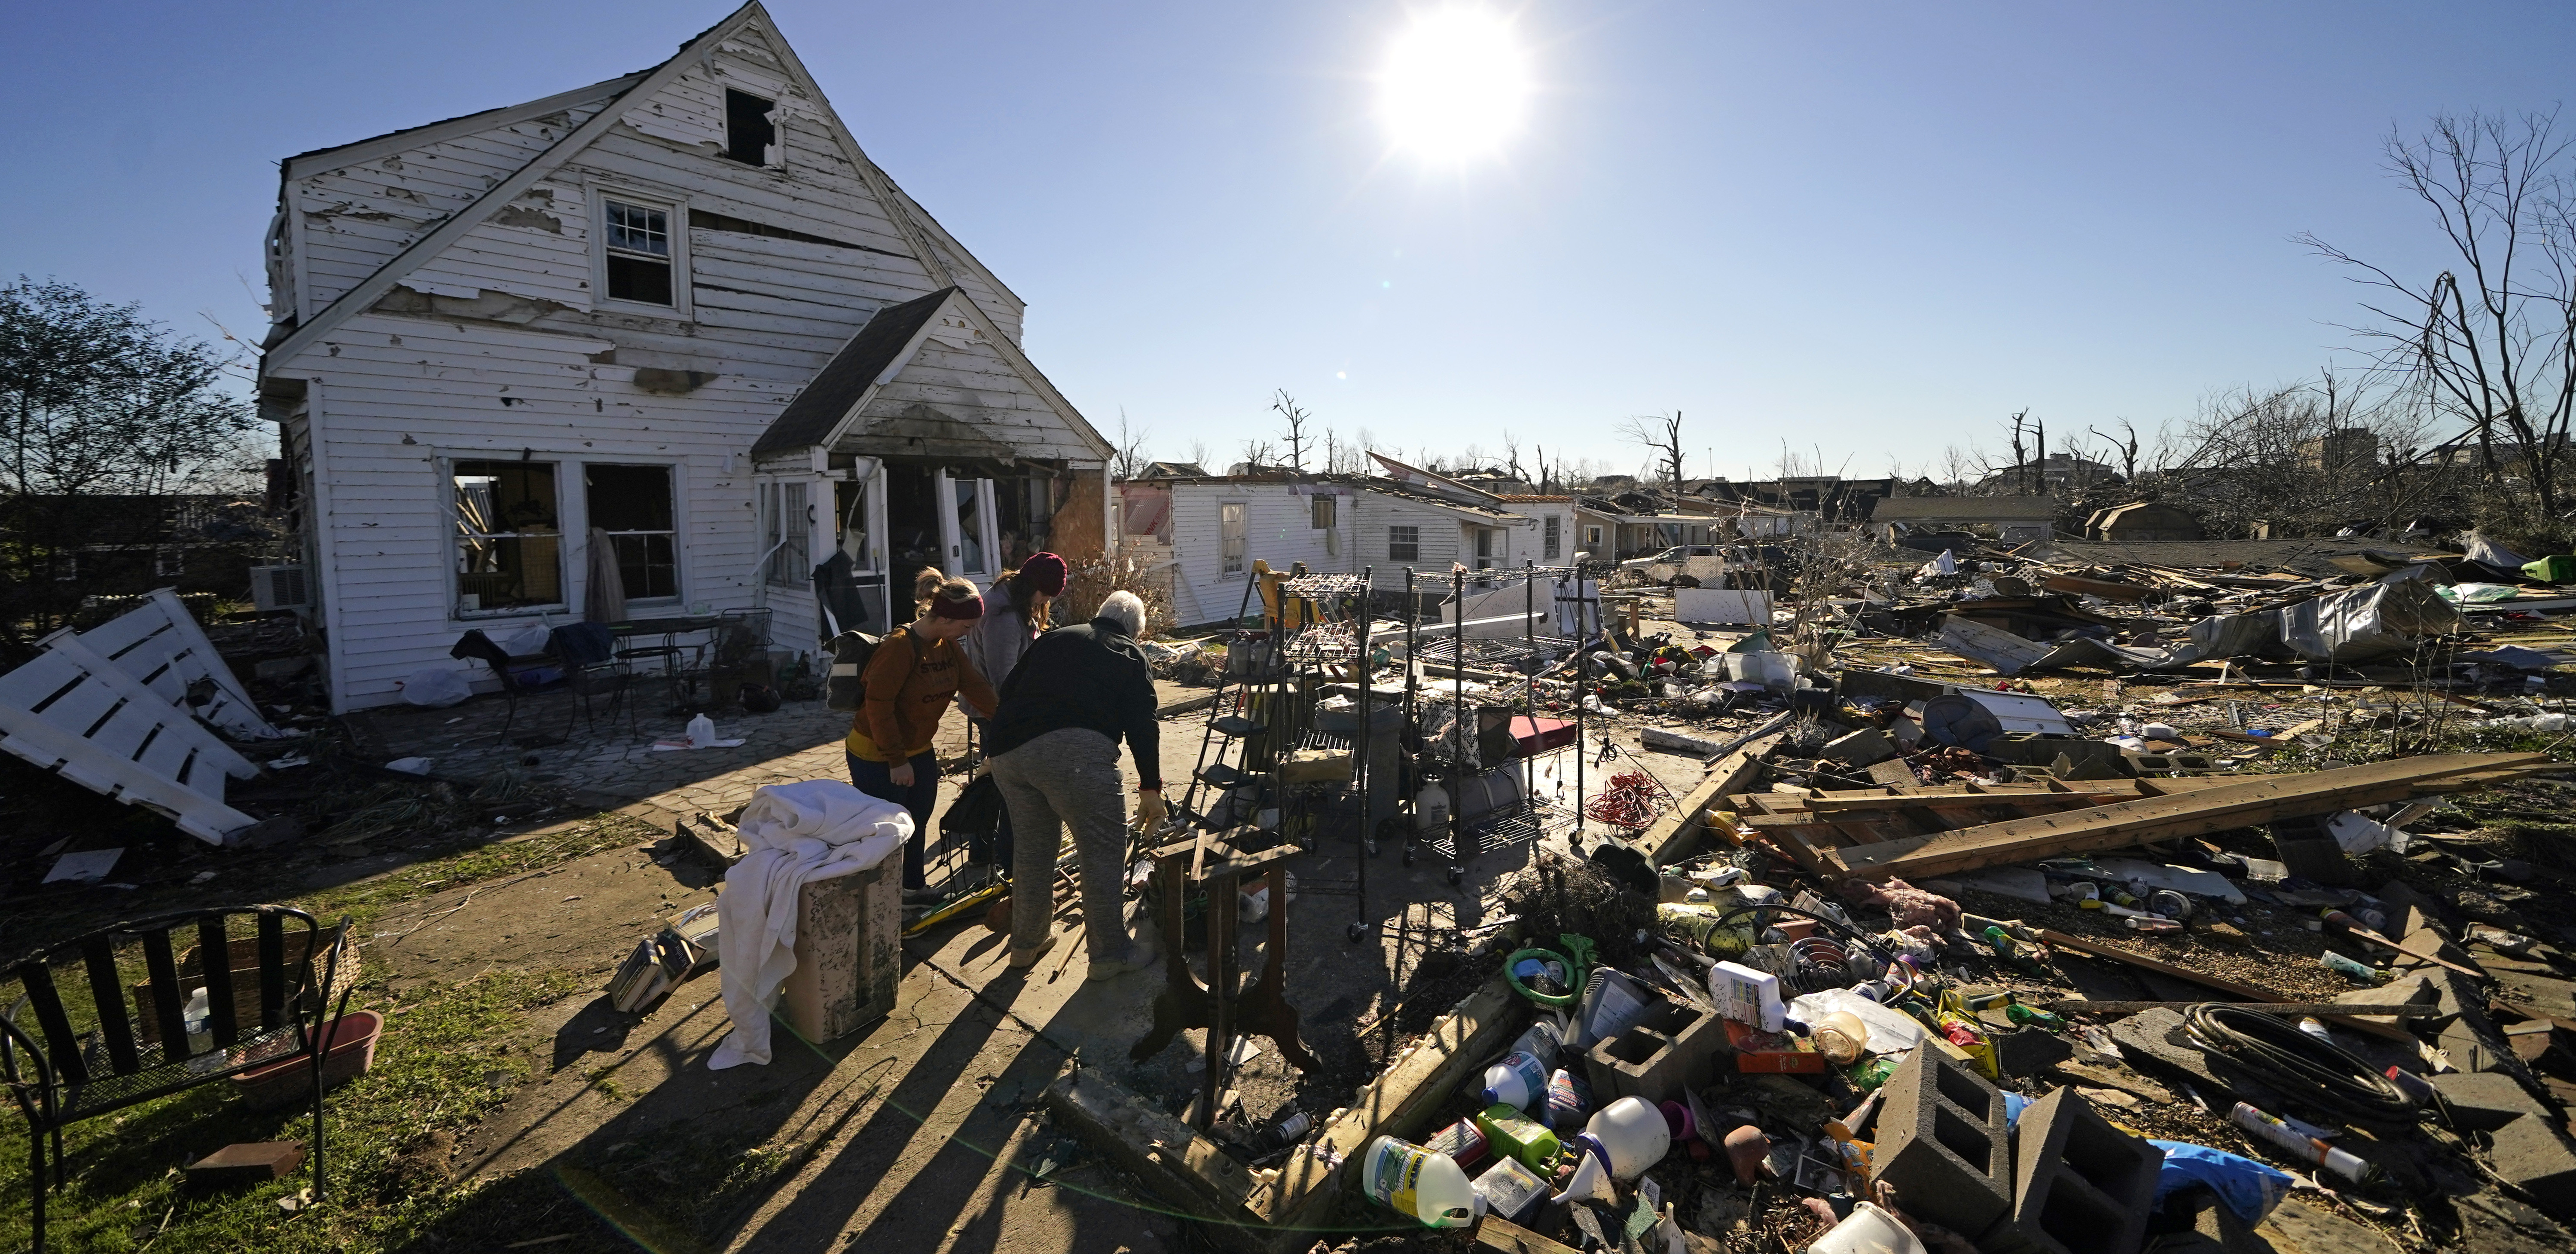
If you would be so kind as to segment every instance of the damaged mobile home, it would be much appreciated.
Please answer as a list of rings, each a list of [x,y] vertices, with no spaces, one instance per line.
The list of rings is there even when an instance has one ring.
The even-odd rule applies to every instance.
[[[985,581],[1029,551],[1096,552],[1106,540],[1106,443],[1020,349],[1024,303],[866,156],[760,4],[748,4],[650,69],[547,97],[287,158],[267,252],[274,321],[260,369],[260,396],[293,471],[295,523],[313,620],[328,637],[328,679],[335,712],[385,703],[419,670],[465,666],[450,655],[462,633],[581,618],[686,623],[767,610],[769,640],[801,649],[838,626],[887,628],[887,592],[925,565]]]

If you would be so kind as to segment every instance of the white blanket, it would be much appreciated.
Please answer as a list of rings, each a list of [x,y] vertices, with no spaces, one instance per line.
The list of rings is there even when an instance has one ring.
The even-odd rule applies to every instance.
[[[868,796],[847,783],[828,779],[760,787],[743,813],[737,830],[747,854],[728,871],[718,902],[721,990],[733,1029],[707,1058],[710,1070],[771,1061],[771,1014],[782,982],[794,969],[799,891],[803,884],[866,870],[901,848],[914,829],[904,807]]]

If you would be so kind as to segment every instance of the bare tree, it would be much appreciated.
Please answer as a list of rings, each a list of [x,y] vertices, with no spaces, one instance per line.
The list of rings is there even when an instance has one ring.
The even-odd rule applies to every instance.
[[[2122,435],[2114,437],[2096,428],[2090,429],[2091,434],[2104,440],[2121,459],[2123,480],[2132,483],[2136,482],[2140,442],[2133,424],[2127,419],[2121,418]]]
[[[2561,507],[2558,477],[2576,404],[2576,218],[2576,195],[2571,195],[2570,140],[2557,135],[2555,110],[2512,118],[2480,114],[2434,116],[2428,131],[2410,140],[2393,130],[2386,144],[2387,166],[2432,212],[2455,263],[2428,281],[2410,280],[2305,233],[2296,238],[2322,255],[2357,270],[2356,281],[2379,291],[2362,303],[2374,322],[2351,328],[2379,346],[2379,364],[2422,385],[2446,419],[2462,424],[2477,446],[2481,473],[2510,492],[2496,446],[2502,440],[2540,514],[2554,519]]]
[[[1521,465],[1519,441],[1507,427],[1501,434],[1502,448],[1502,455],[1505,460],[1503,468],[1510,477],[1517,481],[1527,482],[1530,478]]]
[[[2410,450],[2419,446],[2428,411],[2407,388],[2356,389],[2329,371],[2317,380],[2268,388],[2245,387],[2210,396],[2183,429],[2189,448],[2155,478],[2158,495],[2198,512],[2215,537],[2250,537],[2262,525],[2276,538],[2332,533],[2343,528],[2384,532],[2435,504],[2448,486],[2439,474],[2408,474],[2381,463],[2379,449]]]
[[[1212,451],[1206,441],[1202,438],[1193,440],[1187,450],[1191,463],[1205,469],[1212,455]]]
[[[2028,453],[2024,436],[2028,412],[2027,408],[2010,416],[2009,442],[2013,455],[2013,465],[2016,489],[2026,495],[2028,486]]]
[[[1296,403],[1283,388],[1275,393],[1271,408],[1288,424],[1280,436],[1286,451],[1286,464],[1301,474],[1305,471],[1308,448],[1311,437],[1306,429],[1312,415]]]
[[[1668,415],[1632,416],[1615,426],[1615,433],[1623,439],[1642,446],[1650,453],[1649,473],[1661,473],[1674,497],[1680,496],[1685,475],[1685,450],[1681,436],[1682,414],[1678,410]]]
[[[1248,472],[1255,472],[1278,465],[1276,447],[1268,440],[1247,439],[1241,444],[1242,458]]]
[[[1151,460],[1146,447],[1151,431],[1140,428],[1131,428],[1129,417],[1122,405],[1111,465],[1114,478],[1121,481],[1131,479],[1142,473]]]

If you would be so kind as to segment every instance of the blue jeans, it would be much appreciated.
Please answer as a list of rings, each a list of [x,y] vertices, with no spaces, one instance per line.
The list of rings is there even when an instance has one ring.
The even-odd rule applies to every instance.
[[[907,788],[891,781],[892,764],[870,761],[851,754],[848,758],[852,783],[865,795],[904,806],[913,819],[914,832],[905,844],[901,887],[908,890],[926,888],[924,844],[936,800],[939,775],[934,753],[925,751],[909,759],[915,781]]]

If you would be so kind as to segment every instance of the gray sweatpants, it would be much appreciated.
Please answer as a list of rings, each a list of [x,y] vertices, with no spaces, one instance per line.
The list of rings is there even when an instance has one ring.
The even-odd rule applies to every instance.
[[[1133,944],[1123,920],[1122,899],[1126,842],[1124,788],[1117,763],[1118,742],[1087,728],[1065,728],[1043,734],[991,760],[992,773],[1008,807],[1014,840],[1011,945],[1024,950],[1042,943],[1051,929],[1053,871],[1060,852],[1062,825],[1071,823],[1080,865],[1080,882],[1089,953],[1093,960],[1124,956]]]

